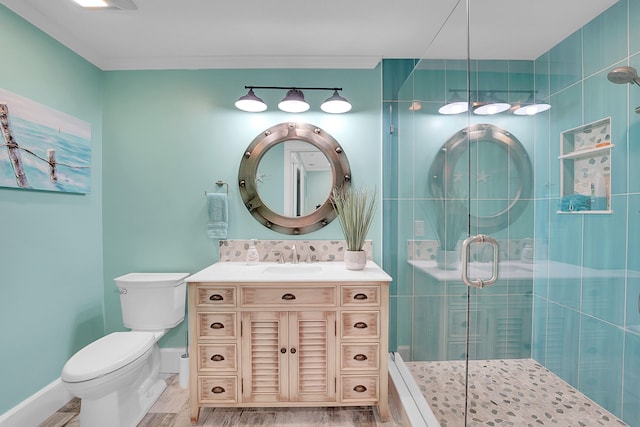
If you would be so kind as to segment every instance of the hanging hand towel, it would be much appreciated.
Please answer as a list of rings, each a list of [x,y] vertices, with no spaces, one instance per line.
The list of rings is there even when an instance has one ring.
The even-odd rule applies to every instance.
[[[228,210],[227,193],[207,193],[208,207],[208,222],[207,224],[208,236],[213,239],[223,239],[227,237],[228,225]]]

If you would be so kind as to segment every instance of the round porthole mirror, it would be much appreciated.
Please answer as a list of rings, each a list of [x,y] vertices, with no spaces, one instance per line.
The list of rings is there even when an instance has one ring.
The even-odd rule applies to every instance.
[[[349,186],[351,178],[350,167],[345,153],[339,143],[328,133],[316,126],[304,123],[280,123],[266,130],[257,136],[246,149],[241,161],[238,179],[241,196],[246,207],[253,217],[269,229],[285,234],[305,234],[321,228],[330,223],[336,216],[330,197],[333,188]]]

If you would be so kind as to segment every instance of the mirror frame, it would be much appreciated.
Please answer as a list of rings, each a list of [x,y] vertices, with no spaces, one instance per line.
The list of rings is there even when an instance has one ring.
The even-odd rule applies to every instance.
[[[519,172],[520,178],[516,194],[510,201],[506,208],[492,215],[484,216],[478,216],[470,215],[471,234],[484,233],[492,233],[505,228],[523,213],[530,199],[533,189],[533,172],[529,156],[519,140],[509,132],[499,127],[489,124],[474,124],[459,131],[446,141],[436,156],[429,171],[429,186],[431,193],[434,197],[445,197],[447,186],[453,182],[453,170],[457,161],[472,143],[484,141],[496,144],[505,151]]]
[[[285,234],[305,234],[322,228],[329,224],[336,216],[330,194],[322,205],[310,214],[299,217],[288,217],[275,212],[265,204],[258,194],[256,178],[260,161],[268,150],[277,144],[290,140],[304,141],[317,147],[329,161],[333,173],[331,189],[336,188],[345,188],[350,185],[351,173],[347,157],[339,143],[331,135],[313,124],[288,122],[275,125],[256,136],[244,152],[239,169],[238,182],[242,199],[246,208],[256,220],[269,229]]]

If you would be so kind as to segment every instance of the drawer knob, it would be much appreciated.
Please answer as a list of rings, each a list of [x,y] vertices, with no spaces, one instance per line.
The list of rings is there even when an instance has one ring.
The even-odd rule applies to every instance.
[[[354,324],[354,328],[360,329],[364,329],[368,327],[368,325],[364,322],[357,322]]]
[[[293,347],[290,349],[290,353],[295,354],[297,351],[298,350],[294,347]]]
[[[224,327],[225,326],[221,323],[219,322],[215,322],[210,325],[210,328],[215,329],[223,329]]]
[[[366,392],[367,390],[366,386],[362,385],[358,385],[354,387],[353,390],[359,393]]]
[[[284,300],[294,300],[296,299],[295,295],[290,293],[287,293],[282,296],[283,301]]]
[[[211,389],[212,393],[216,394],[220,394],[225,392],[226,391],[223,387],[219,386],[216,386]]]
[[[368,298],[367,294],[359,293],[355,295],[354,295],[353,299],[356,300],[367,300]]]
[[[356,354],[353,358],[354,360],[359,361],[365,361],[369,358],[366,355],[362,354]]]
[[[209,299],[212,301],[223,301],[224,299],[224,297],[222,295],[218,294],[214,294],[209,297]]]
[[[218,354],[211,356],[211,361],[217,362],[225,360],[224,356],[219,354]]]
[[[284,354],[288,351],[287,350],[285,347],[282,347],[280,350],[281,353]]]

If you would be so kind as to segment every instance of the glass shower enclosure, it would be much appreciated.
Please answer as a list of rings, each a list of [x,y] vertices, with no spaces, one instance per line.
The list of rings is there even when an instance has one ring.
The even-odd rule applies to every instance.
[[[425,419],[437,419],[442,426],[563,424],[568,419],[623,423],[613,414],[620,405],[597,393],[583,396],[565,365],[578,363],[572,355],[563,352],[574,324],[560,313],[548,294],[555,282],[567,291],[565,284],[584,278],[585,269],[553,255],[564,251],[549,236],[570,217],[583,222],[591,219],[556,210],[568,196],[575,197],[573,181],[578,181],[578,173],[607,175],[608,165],[593,172],[588,165],[592,157],[560,169],[558,136],[565,125],[563,113],[552,112],[563,107],[552,94],[553,84],[548,55],[535,60],[492,57],[491,41],[474,34],[484,16],[473,9],[475,2],[453,1],[449,15],[400,88],[388,111],[391,135],[385,146],[385,269],[394,275],[392,315],[396,320],[396,356],[403,361],[431,411]],[[552,183],[563,173],[569,196]],[[579,371],[584,384],[588,384],[589,368]],[[576,130],[569,130],[572,145],[577,137]],[[593,382],[608,374],[596,373]],[[535,179],[536,173],[552,179]]]

